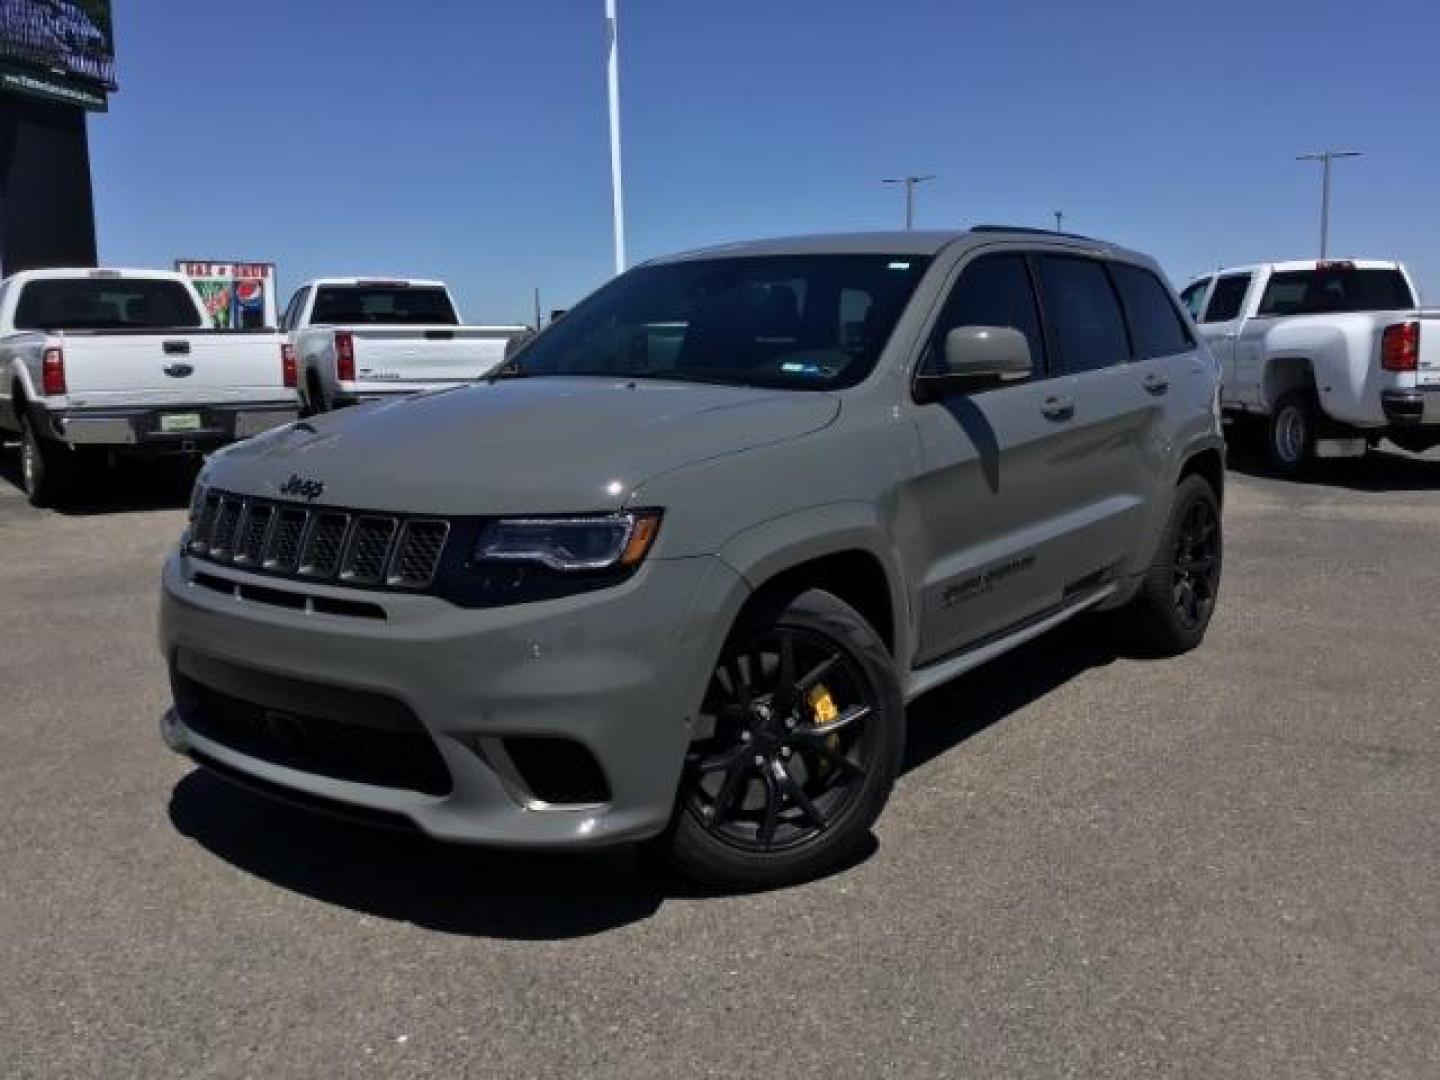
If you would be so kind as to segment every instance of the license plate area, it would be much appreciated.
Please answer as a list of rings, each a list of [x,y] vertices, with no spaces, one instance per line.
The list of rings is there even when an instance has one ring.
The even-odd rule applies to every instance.
[[[197,412],[162,413],[159,419],[159,430],[163,433],[181,433],[199,431],[202,427],[202,415]]]

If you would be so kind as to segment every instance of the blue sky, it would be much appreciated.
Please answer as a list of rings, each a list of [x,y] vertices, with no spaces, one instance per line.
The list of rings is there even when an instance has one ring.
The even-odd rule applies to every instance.
[[[1431,302],[1440,302],[1440,82],[1433,65],[1440,10],[1434,1],[1255,0],[1176,4],[1122,0],[983,3],[937,0],[620,0],[628,241],[632,260],[707,243],[785,233],[898,227],[902,195],[879,180],[908,171],[939,174],[918,196],[917,226],[948,228],[989,221],[1048,226],[1059,207],[1067,227],[1154,253],[1177,282],[1218,264],[1315,255],[1320,172],[1294,155],[1328,145],[1365,150],[1366,158],[1337,164],[1330,253],[1406,259]],[[329,273],[436,275],[453,282],[464,315],[477,322],[528,318],[535,285],[546,307],[570,305],[612,272],[601,0],[254,0],[242,5],[173,0],[115,0],[120,92],[90,126],[101,256],[108,263],[167,265],[178,256],[275,260],[285,293],[302,278]]]

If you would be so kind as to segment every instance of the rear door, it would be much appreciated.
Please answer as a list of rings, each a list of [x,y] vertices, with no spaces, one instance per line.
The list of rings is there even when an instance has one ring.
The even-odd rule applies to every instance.
[[[1055,371],[1041,323],[1030,261],[1022,250],[1008,249],[977,255],[958,271],[927,335],[918,371],[937,371],[946,333],[957,326],[1008,326],[1022,331],[1029,342],[1035,370],[1029,379],[974,392],[959,391],[916,407],[914,416],[922,448],[922,469],[911,483],[910,500],[919,515],[915,557],[922,566],[919,665],[933,660],[1009,628],[1059,601],[1074,562],[1075,529],[1086,436],[1075,422],[1075,377]]]
[[[1132,346],[1132,358],[1113,387],[1119,398],[1114,405],[1128,414],[1133,488],[1123,493],[1150,514],[1155,494],[1169,484],[1170,457],[1150,449],[1175,445],[1183,439],[1185,425],[1196,423],[1197,402],[1211,402],[1213,393],[1213,369],[1201,354],[1199,344],[1180,312],[1169,286],[1148,266],[1117,261],[1110,264],[1111,274],[1123,302]]]
[[[1243,382],[1237,367],[1236,344],[1243,320],[1246,297],[1250,290],[1255,274],[1247,271],[1220,275],[1215,279],[1198,322],[1200,334],[1222,367],[1222,398],[1227,402],[1240,400]]]
[[[1056,577],[1066,591],[1075,591],[1081,583],[1105,580],[1128,555],[1153,495],[1161,457],[1154,437],[1168,385],[1164,374],[1134,360],[1136,352],[1114,271],[1128,268],[1096,257],[1051,252],[1036,257],[1042,310],[1058,368],[1074,382],[1073,451],[1064,463],[1055,463],[1058,479],[1067,484],[1072,507],[1065,565],[1056,568]]]

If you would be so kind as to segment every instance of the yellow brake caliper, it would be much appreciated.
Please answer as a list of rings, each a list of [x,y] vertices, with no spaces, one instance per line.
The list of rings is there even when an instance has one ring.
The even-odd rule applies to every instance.
[[[825,685],[817,683],[807,695],[807,702],[810,708],[815,726],[823,726],[839,718],[839,711],[832,695]],[[838,732],[826,738],[826,745],[832,750],[838,752],[840,736]],[[822,773],[827,772],[833,767],[822,759],[821,769]]]

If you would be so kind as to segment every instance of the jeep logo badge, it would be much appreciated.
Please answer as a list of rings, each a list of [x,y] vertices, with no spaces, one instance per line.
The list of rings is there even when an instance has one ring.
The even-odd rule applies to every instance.
[[[280,494],[301,498],[307,501],[314,501],[324,492],[324,485],[323,481],[311,479],[304,479],[293,473],[279,488]]]

